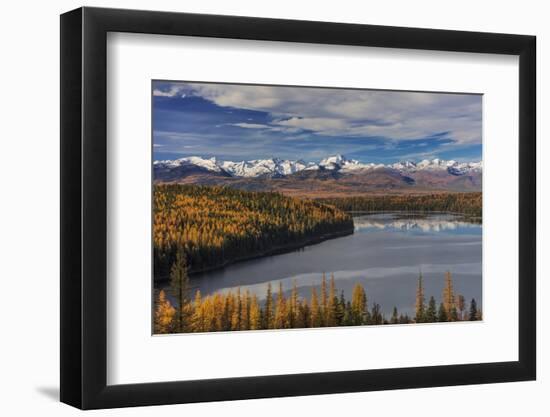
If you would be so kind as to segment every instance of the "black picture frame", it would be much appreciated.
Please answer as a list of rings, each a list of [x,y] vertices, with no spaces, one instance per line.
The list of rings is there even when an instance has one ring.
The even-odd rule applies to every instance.
[[[95,8],[84,7],[61,15],[61,362],[61,401],[82,409],[90,409],[336,393],[534,380],[536,376],[536,55],[536,38],[531,36],[334,23],[210,15]],[[106,272],[107,206],[107,174],[106,49],[108,32],[119,32],[327,44],[516,55],[519,59],[519,294],[519,361],[507,362],[265,376],[107,386],[107,276]]]

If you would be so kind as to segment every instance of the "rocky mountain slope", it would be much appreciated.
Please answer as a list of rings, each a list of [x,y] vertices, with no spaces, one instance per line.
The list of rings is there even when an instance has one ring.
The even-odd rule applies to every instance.
[[[324,195],[348,195],[375,192],[419,192],[439,190],[446,191],[481,191],[482,179],[482,162],[461,162],[436,159],[418,162],[406,161],[390,164],[363,163],[340,155],[335,155],[324,158],[318,162],[305,162],[301,160],[285,160],[276,158],[235,162],[195,156],[177,159],[154,162],[154,181],[159,182],[172,182],[211,185],[226,185],[249,190],[270,190],[283,192],[289,194]]]

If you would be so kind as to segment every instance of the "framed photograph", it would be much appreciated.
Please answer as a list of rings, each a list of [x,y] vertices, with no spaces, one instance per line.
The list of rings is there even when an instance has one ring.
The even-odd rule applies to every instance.
[[[61,402],[86,409],[534,380],[536,375],[535,37],[530,36],[241,17],[91,8],[81,8],[61,15]]]

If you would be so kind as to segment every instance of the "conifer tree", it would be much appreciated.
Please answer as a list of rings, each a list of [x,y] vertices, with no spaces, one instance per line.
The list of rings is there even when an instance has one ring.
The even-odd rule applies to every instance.
[[[327,324],[328,314],[328,298],[327,289],[326,276],[324,272],[323,271],[321,286],[321,304],[320,308],[321,312],[321,318],[322,326],[326,326]]]
[[[261,318],[260,309],[257,297],[255,294],[252,297],[250,304],[250,314],[249,318],[250,324],[249,323],[250,330],[257,330],[261,328]]]
[[[401,324],[409,324],[411,321],[410,317],[406,314],[404,315],[400,315],[399,322]]]
[[[218,293],[212,297],[208,297],[209,303],[211,307],[210,317],[205,320],[210,326],[213,330],[220,331],[227,331],[231,330],[231,311],[232,301],[228,300],[233,298],[225,295]]]
[[[458,312],[456,307],[454,305],[451,309],[449,316],[449,321],[458,321]]]
[[[338,325],[343,325],[345,321],[344,319],[346,306],[346,302],[345,298],[344,291],[341,291],[340,296],[338,300],[337,305],[336,321]]]
[[[478,320],[482,320],[482,309],[478,308],[476,316],[477,321]]]
[[[231,305],[230,298],[227,296],[215,298],[215,302],[216,306],[218,306],[217,310],[221,310],[223,314],[216,318],[216,326],[221,330],[227,331],[231,329]]]
[[[311,327],[310,316],[311,318],[310,309],[306,300],[304,299],[299,305],[299,317],[297,322],[296,327],[300,328],[304,328]]]
[[[448,320],[448,316],[445,308],[443,303],[441,303],[439,307],[438,316],[438,322],[447,322]]]
[[[361,325],[365,323],[365,315],[367,307],[367,300],[366,295],[364,289],[361,284],[357,283],[354,287],[352,292],[351,311],[351,319],[353,325]]]
[[[291,296],[287,299],[286,299],[284,312],[285,310],[285,319],[284,317],[285,328],[294,328],[295,326],[295,318],[292,299],[292,293]]]
[[[455,305],[455,299],[453,286],[452,277],[450,271],[445,272],[445,286],[443,290],[443,294],[442,297],[444,308],[448,316],[450,314],[452,309]]]
[[[282,282],[279,282],[279,288],[276,301],[274,321],[274,329],[282,329],[287,327],[286,322],[287,315],[286,308],[286,304],[283,291]]]
[[[371,313],[370,318],[371,316],[371,324],[378,325],[383,324],[383,317],[381,313],[381,308],[379,304],[378,303],[374,303]]]
[[[246,290],[245,294],[242,295],[241,300],[241,306],[240,329],[243,330],[248,330],[250,327],[250,318],[249,313],[250,313],[249,309],[250,303],[250,294],[249,290]]]
[[[260,320],[260,324],[259,329],[265,329],[264,325],[265,321],[264,318],[264,311],[261,306],[259,306]]]
[[[176,311],[169,301],[166,297],[164,290],[160,290],[158,297],[154,317],[154,334],[171,333],[173,330],[173,324],[174,318]]]
[[[213,331],[227,331],[231,330],[231,315],[230,304],[227,300],[227,296],[220,294],[216,294],[213,296],[206,297],[205,318],[206,325]],[[227,317],[224,313],[227,306]],[[218,313],[221,311],[223,312],[222,314]]]
[[[474,298],[472,298],[470,305],[469,315],[469,319],[470,321],[474,321],[478,320],[478,315],[477,304]]]
[[[299,306],[298,291],[297,287],[296,280],[293,280],[293,284],[291,294],[289,301],[289,305],[288,312],[289,317],[288,322],[289,320],[290,327],[293,327],[299,318]]]
[[[216,331],[219,329],[218,324],[219,324],[216,317],[216,312],[215,303],[216,297],[207,296],[209,297],[202,298],[201,302],[202,304],[202,309],[204,316],[204,326],[203,328],[205,332]]]
[[[264,311],[264,328],[267,329],[272,329],[273,327],[273,302],[272,289],[271,282],[268,282],[266,297],[266,301]]]
[[[315,328],[317,327],[321,327],[322,324],[320,308],[318,299],[317,290],[315,287],[312,287],[312,290],[310,306],[310,319],[311,327]]]
[[[460,294],[457,298],[458,320],[464,320],[464,315],[466,308],[466,304],[464,296]]]
[[[336,295],[336,290],[335,283],[334,274],[331,274],[329,289],[327,309],[326,320],[326,326],[332,327],[337,325],[337,316],[338,312],[337,311],[338,299]]]
[[[352,309],[350,300],[349,302],[348,300],[345,304],[343,323],[346,326],[350,326],[354,324]]]
[[[418,283],[416,292],[415,315],[415,321],[418,323],[422,323],[425,319],[425,300],[423,284],[423,277],[421,272],[418,278]]]
[[[197,290],[195,296],[193,307],[192,327],[194,332],[205,332],[205,324],[204,309],[200,290]]]
[[[429,300],[428,307],[426,313],[426,322],[433,323],[433,322],[437,322],[437,307],[435,298],[432,295]]]
[[[232,301],[230,305],[231,305],[231,330],[240,330],[241,328],[240,323],[241,325],[241,310],[242,306],[241,305],[240,286],[237,290],[236,296],[232,294],[230,296]]]
[[[392,312],[392,314],[390,322],[392,324],[397,324],[399,323],[399,319],[397,307],[395,305]]]
[[[171,267],[170,276],[171,288],[174,296],[178,304],[175,320],[175,331],[181,333],[187,330],[190,313],[189,302],[189,282],[187,260],[186,255],[182,247],[178,247],[175,260]]]

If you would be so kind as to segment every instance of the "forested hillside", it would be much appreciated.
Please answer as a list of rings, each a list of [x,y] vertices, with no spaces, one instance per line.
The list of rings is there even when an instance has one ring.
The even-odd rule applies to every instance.
[[[331,205],[345,211],[433,211],[452,212],[465,214],[469,216],[482,218],[482,193],[478,192],[472,192],[470,193],[443,193],[419,195],[399,195],[377,196],[344,197],[340,198],[321,199],[317,200],[323,203]]]
[[[326,205],[319,202],[288,197],[276,193],[256,192],[249,192],[223,187],[209,187],[190,185],[156,185],[154,189],[154,275],[156,280],[167,279],[178,247],[183,248],[191,273],[222,266],[235,261],[293,248],[339,235],[353,233],[353,222],[350,215],[335,207]]]

